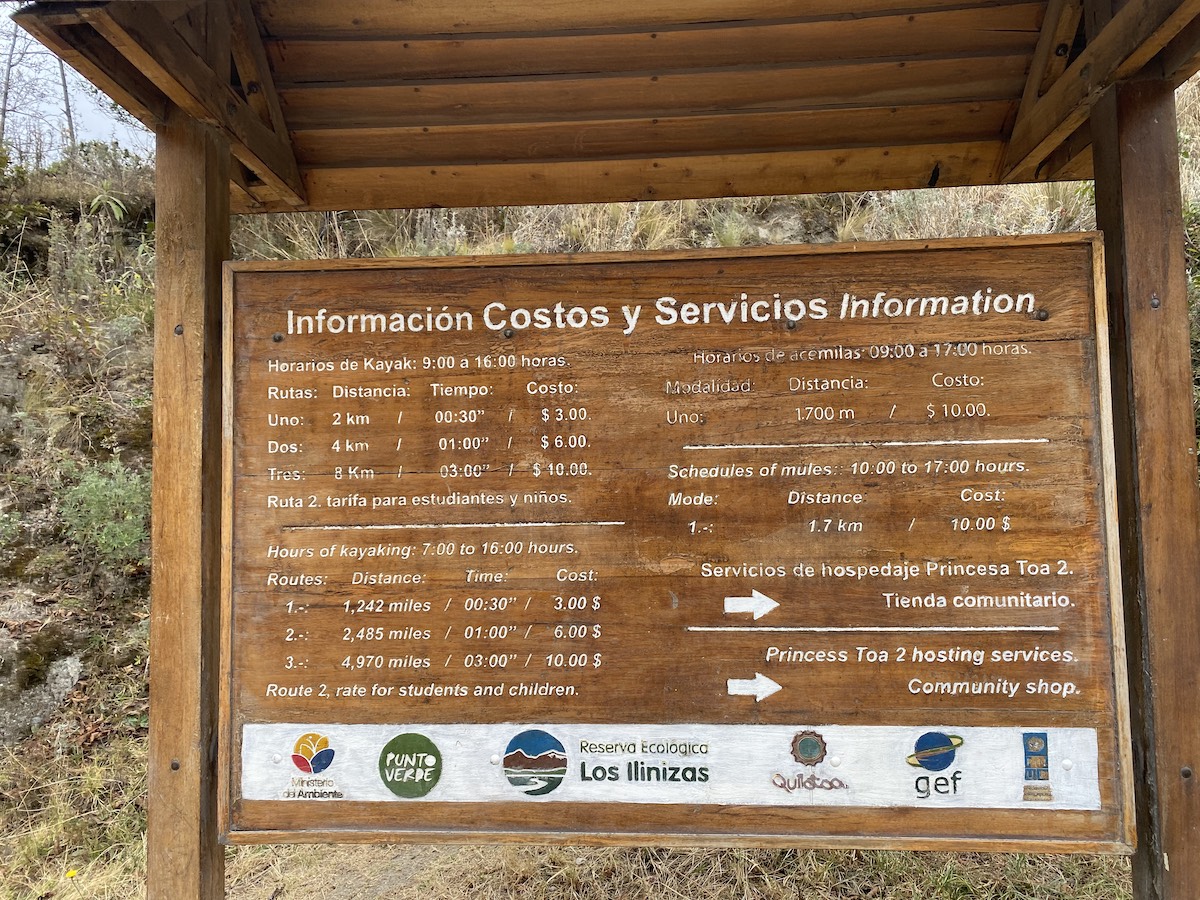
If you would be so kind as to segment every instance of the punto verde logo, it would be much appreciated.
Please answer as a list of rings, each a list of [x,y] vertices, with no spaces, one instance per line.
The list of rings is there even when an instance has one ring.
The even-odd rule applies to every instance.
[[[425,796],[435,787],[440,777],[442,768],[442,757],[438,748],[429,738],[417,733],[404,733],[393,738],[383,747],[379,759],[379,772],[381,779],[391,792],[402,798],[411,799]]]

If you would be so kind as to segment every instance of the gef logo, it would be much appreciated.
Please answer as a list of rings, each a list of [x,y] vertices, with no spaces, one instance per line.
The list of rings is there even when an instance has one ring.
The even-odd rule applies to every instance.
[[[949,735],[939,732],[927,732],[916,740],[914,750],[905,760],[911,766],[933,772],[941,772],[949,768],[954,762],[957,750],[963,746],[963,738],[957,735]],[[945,796],[957,794],[962,774],[961,770],[955,770],[952,774],[932,776],[923,774],[915,779],[914,788],[918,798],[927,799],[935,794]]]

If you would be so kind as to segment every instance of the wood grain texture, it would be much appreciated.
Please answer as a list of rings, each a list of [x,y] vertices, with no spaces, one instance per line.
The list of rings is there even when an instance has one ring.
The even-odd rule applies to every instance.
[[[1135,859],[1135,885],[1139,900],[1180,900],[1200,895],[1200,796],[1197,779],[1200,720],[1194,710],[1200,679],[1195,640],[1200,630],[1200,492],[1197,488],[1196,447],[1193,419],[1176,125],[1172,82],[1158,81],[1121,86],[1100,107],[1093,123],[1099,221],[1105,230],[1112,324],[1114,398],[1116,403],[1118,486],[1129,644],[1138,803],[1138,853]]]
[[[301,166],[339,167],[498,163],[537,160],[548,161],[614,159],[636,155],[664,156],[721,154],[849,147],[885,143],[894,148],[910,144],[959,143],[997,140],[1013,106],[1009,100],[970,103],[879,107],[848,110],[830,109],[662,117],[649,119],[578,121],[567,131],[559,123],[533,122],[519,124],[418,126],[395,128],[329,128],[294,131],[294,143]]]
[[[1200,18],[1179,33],[1151,64],[1150,68],[1163,78],[1177,85],[1181,84],[1200,71]]]
[[[229,5],[233,54],[241,86],[249,104],[283,141],[288,141],[286,126],[275,85],[275,80],[249,0],[226,0]]]
[[[1021,89],[1026,58],[1022,56],[998,56],[981,65],[978,60],[955,58],[909,62],[890,60],[792,67],[745,66],[730,70],[647,71],[606,76],[543,76],[519,79],[498,78],[403,82],[374,85],[311,85],[283,89],[282,100],[291,129],[315,127],[419,126],[557,121],[568,127],[573,120],[662,116],[675,112],[710,112],[831,107],[841,105],[849,95],[855,106],[881,106],[989,99],[1016,99]]]
[[[1101,395],[1091,310],[1078,291],[1103,271],[1089,247],[1055,238],[1030,241],[1018,271],[996,242],[969,249],[957,244],[814,250],[621,256],[240,265],[230,266],[231,498],[228,618],[231,841],[274,839],[294,827],[311,839],[339,830],[354,839],[579,839],[581,820],[600,842],[639,843],[660,832],[675,842],[743,844],[803,840],[822,846],[950,846],[1031,847],[1048,838],[1061,849],[1111,849],[1127,841],[1121,713],[1114,703],[1114,622],[1102,597],[1114,586],[1105,562],[1103,422],[1092,414]],[[894,669],[856,669],[854,675],[762,662],[762,635],[708,632],[728,620],[696,599],[714,591],[700,563],[845,553],[760,486],[724,485],[718,532],[686,538],[689,509],[672,510],[663,492],[665,467],[695,441],[663,418],[662,386],[694,366],[692,340],[652,326],[625,339],[586,332],[482,334],[486,304],[595,306],[668,295],[720,302],[733,283],[752,297],[832,291],[844,278],[909,295],[943,279],[1007,285],[1018,279],[1036,293],[1049,317],[972,322],[969,336],[1006,349],[972,361],[970,373],[1002,390],[985,432],[998,440],[1036,433],[1054,449],[1024,448],[1005,504],[1020,533],[947,540],[948,523],[927,517],[961,489],[939,480],[867,478],[871,538],[852,554],[861,563],[880,563],[912,544],[967,558],[1070,557],[1071,612],[1037,616],[1038,625],[1072,634],[1038,639],[1072,649],[1070,668],[1083,693],[1059,700],[978,698],[960,705],[903,688]],[[262,746],[246,751],[242,727],[281,721],[353,725],[495,723],[732,723],[793,727],[800,719],[860,726],[876,723],[882,707],[888,722],[915,729],[935,720],[979,728],[1015,716],[1022,725],[1099,728],[1102,810],[1057,814],[1048,830],[1029,809],[940,814],[933,823],[901,808],[882,831],[869,810],[785,809],[759,801],[687,805],[685,826],[676,808],[572,802],[512,807],[507,802],[409,804],[400,829],[386,803],[322,802],[322,821],[311,831],[303,804],[240,797],[241,766],[262,766]],[[754,394],[706,399],[703,439],[722,454],[790,447],[803,433],[823,442],[848,437],[868,455],[881,434],[916,444],[886,451],[915,470],[932,464],[925,441],[978,434],[970,424],[928,425],[929,373],[915,355],[886,360],[789,364],[787,373],[867,379],[848,424],[798,426],[779,368],[748,361]],[[417,500],[455,491],[495,491],[498,478],[528,504],[541,504],[538,465],[560,459],[590,466],[588,476],[554,483],[568,498],[545,524],[571,532],[571,548],[488,550],[487,520],[530,542],[538,533],[525,512],[478,499],[429,511]],[[912,323],[838,319],[789,329],[699,327],[694,336],[708,352],[861,347],[863,342],[912,340]],[[805,580],[803,607],[784,614],[822,631],[821,648],[851,659],[856,639],[836,632],[844,622],[871,623],[881,614],[879,590],[814,573]],[[441,307],[475,316],[476,329],[424,334],[294,334],[289,311],[323,315]],[[483,688],[538,677],[572,684],[572,701],[533,709],[526,693],[491,693],[486,703],[386,693],[276,697],[275,687],[320,681],[332,691],[374,679],[376,686],[434,683]],[[525,385],[557,378],[587,397],[588,427],[563,429],[538,445]],[[381,528],[381,545],[418,547],[399,567],[407,587],[356,588],[358,574],[396,570],[394,561],[365,563],[324,549],[356,541],[359,528]],[[777,702],[735,709],[722,702],[727,682],[756,658],[784,686]],[[554,613],[555,565],[591,570],[587,613]],[[438,401],[437,385],[485,385],[500,398],[475,401],[484,431],[457,423],[455,401]],[[470,555],[507,586],[472,589],[455,550],[425,554],[448,539],[484,542]],[[463,590],[514,594],[501,615],[480,613],[459,597]],[[922,341],[964,339],[966,325],[958,319],[922,322]],[[563,640],[587,651],[587,671],[539,657]],[[467,656],[508,651],[513,643],[534,648],[515,671]],[[831,474],[843,444],[794,445]],[[359,359],[410,359],[400,377],[355,368]],[[404,389],[384,402],[338,391],[348,385]],[[986,639],[997,652],[1019,654],[1029,638],[1005,633]],[[966,591],[958,576],[925,573],[927,589]],[[1010,621],[1001,610],[971,612],[970,622],[1001,629]],[[458,361],[481,353],[512,359],[460,373]],[[578,532],[593,520],[635,527],[638,533]],[[1036,664],[1013,663],[1009,671],[1021,682],[1047,674]],[[297,724],[269,746],[277,766]],[[547,440],[585,436],[565,457]],[[551,372],[516,359],[560,355]],[[370,749],[342,744],[336,752],[361,762]],[[453,482],[462,463],[497,463]],[[888,613],[890,624],[925,622],[921,615]],[[367,511],[400,491],[414,501]],[[363,597],[381,617],[352,618]],[[439,357],[454,361],[443,376],[428,367]],[[509,471],[487,454],[484,432]],[[954,665],[954,678],[970,678],[970,664]],[[481,638],[480,625],[501,627],[500,635]],[[1012,346],[1030,340],[1019,366]]]
[[[1091,148],[1091,122],[1087,122],[1058,147],[1047,159],[1043,172],[1049,180],[1085,180],[1093,177],[1093,162]]]
[[[1045,9],[1045,16],[1038,42],[1031,61],[1027,83],[1022,96],[1018,118],[1025,114],[1062,74],[1069,63],[1069,53],[1082,16],[1082,0],[1050,0]]]
[[[1087,175],[1091,161],[1082,147],[1059,151],[1086,123],[1089,109],[1110,85],[1146,73],[1182,79],[1200,66],[1196,50],[1200,0],[1132,0],[1065,73],[1061,48],[1072,39],[1081,0],[922,0],[870,0],[851,11],[835,0],[620,4],[589,9],[558,0],[523,10],[519,21],[497,0],[473,0],[450,8],[431,0],[368,0],[351,8],[312,0],[235,0],[238,61],[249,102],[195,63],[195,49],[177,33],[196,8],[165,2],[73,3],[61,0],[22,14],[52,47],[69,54],[112,96],[148,123],[160,117],[163,91],[197,118],[224,129],[237,158],[265,182],[232,184],[232,203],[238,212],[585,202],[904,188],[1074,178]],[[519,167],[546,162],[546,176]]]
[[[512,6],[493,0],[471,0],[448,7],[436,0],[419,0],[406,4],[398,16],[396,4],[387,0],[365,0],[345,9],[321,0],[256,0],[255,6],[266,37],[273,39],[324,36],[468,35],[478,33],[573,31],[718,23],[733,23],[810,18],[827,18],[848,21],[873,14],[968,8],[1010,4],[955,0],[861,0],[850,12],[841,0],[700,0],[684,4],[663,0],[638,3],[622,2],[591,8],[565,0],[553,0],[522,8],[515,27]]]
[[[758,196],[781,193],[919,188],[980,183],[997,164],[1004,146],[999,141],[886,148],[853,148],[770,153],[726,154],[603,161],[502,163],[493,165],[405,166],[311,169],[306,172],[307,209],[452,207],[680,199],[725,196]],[[258,211],[286,211],[287,205],[266,201]]]
[[[1015,125],[1005,155],[1002,174],[1003,181],[1036,180],[1041,163],[1057,146],[1084,123],[1092,107],[1109,87],[1136,74],[1200,14],[1200,0],[1133,0],[1120,8],[1105,27],[1097,32],[1086,48],[1038,102],[1028,108]]]
[[[362,37],[275,40],[266,45],[279,83],[293,85],[311,83],[494,77],[630,71],[633,67],[665,72],[669,70],[897,58],[990,57],[1005,54],[1029,54],[1037,37],[1042,3],[1026,3],[1003,6],[922,11],[914,13],[869,15],[853,20],[802,20],[657,27],[649,30],[495,34],[446,37],[394,36],[387,39]]]
[[[159,266],[155,321],[154,466],[152,534],[149,791],[147,838],[147,897],[151,900],[215,900],[224,896],[224,852],[218,842],[217,775],[218,678],[220,645],[219,608],[221,577],[220,523],[221,395],[221,266],[228,253],[229,147],[213,132],[175,107],[157,134],[157,234]],[[229,60],[228,35],[216,17],[207,24],[206,39],[212,60]]]
[[[152,9],[132,7],[118,2],[82,10],[83,17],[175,103],[197,120],[216,127],[224,134],[236,156],[293,203],[303,203],[303,188],[294,155],[285,135],[275,132],[230,86],[228,77],[223,79],[192,50],[174,26]],[[229,15],[222,9],[223,20],[228,28]]]

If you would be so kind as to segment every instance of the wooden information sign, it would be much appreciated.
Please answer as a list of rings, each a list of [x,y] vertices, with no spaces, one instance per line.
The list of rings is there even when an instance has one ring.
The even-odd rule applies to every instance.
[[[653,255],[232,265],[227,268],[227,565],[222,817],[229,840],[520,839],[1076,850],[1126,848],[1131,840],[1129,745],[1113,529],[1100,249],[1094,237]]]

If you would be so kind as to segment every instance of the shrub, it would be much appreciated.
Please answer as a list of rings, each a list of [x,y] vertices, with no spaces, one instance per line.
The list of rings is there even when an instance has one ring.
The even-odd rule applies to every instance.
[[[62,499],[59,513],[68,538],[86,554],[94,557],[97,566],[116,567],[144,563],[149,536],[150,480],[147,474],[133,471],[114,458],[104,463],[83,469],[76,484],[67,489]]]

